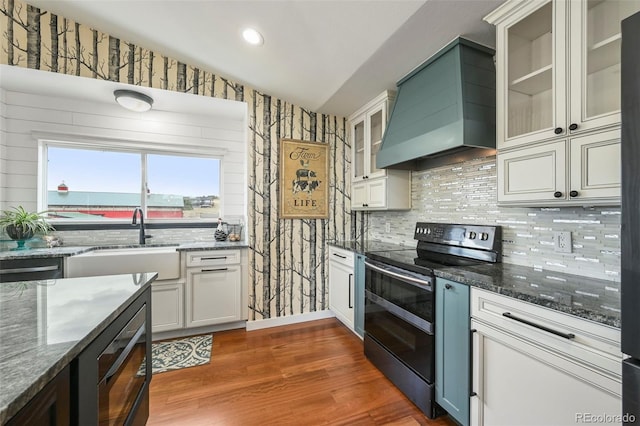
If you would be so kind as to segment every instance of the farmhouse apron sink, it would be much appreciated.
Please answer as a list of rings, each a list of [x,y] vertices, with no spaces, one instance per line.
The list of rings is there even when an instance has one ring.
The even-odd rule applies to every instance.
[[[158,280],[173,279],[180,278],[180,256],[175,246],[162,247],[118,248],[94,250],[70,257],[67,260],[65,277],[78,277],[145,272],[158,272]]]

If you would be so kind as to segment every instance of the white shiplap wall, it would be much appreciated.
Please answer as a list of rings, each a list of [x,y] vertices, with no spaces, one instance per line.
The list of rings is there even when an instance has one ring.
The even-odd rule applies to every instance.
[[[2,90],[0,94],[0,167],[0,210],[21,204],[28,210],[37,210],[38,164],[38,139],[82,141],[98,140],[105,144],[122,144],[160,150],[170,150],[177,147],[189,151],[206,151],[214,155],[223,157],[221,189],[225,216],[236,216],[245,217],[247,209],[247,136],[246,113],[222,116],[153,110],[145,113],[130,112],[115,104],[44,95]]]
[[[8,167],[6,159],[7,155],[6,140],[6,118],[5,91],[0,88],[0,209],[5,203],[5,188],[8,175],[7,171]]]

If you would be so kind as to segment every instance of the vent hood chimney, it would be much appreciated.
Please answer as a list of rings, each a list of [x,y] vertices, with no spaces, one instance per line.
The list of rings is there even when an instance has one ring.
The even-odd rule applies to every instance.
[[[398,88],[396,100],[384,135],[381,148],[377,155],[377,168],[418,170],[495,154],[495,105],[496,87],[495,68],[493,60],[494,50],[463,38],[457,38],[397,83]]]

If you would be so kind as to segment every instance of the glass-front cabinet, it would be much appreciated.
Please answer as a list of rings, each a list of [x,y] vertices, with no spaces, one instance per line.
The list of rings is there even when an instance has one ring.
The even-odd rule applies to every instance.
[[[619,150],[620,103],[621,21],[640,10],[640,0],[509,0],[484,18],[496,26],[497,140],[498,203],[535,206],[558,205],[616,205],[620,203],[620,171]],[[539,179],[528,178],[537,175]]]
[[[539,0],[530,2],[509,1],[484,19],[497,26],[497,51],[496,56],[498,88],[497,98],[498,124],[498,148],[507,148],[547,139],[563,137],[619,124],[620,120],[620,21],[640,9],[640,0]]]
[[[571,79],[571,123],[577,123],[583,131],[620,122],[620,99],[621,21],[640,10],[640,0],[589,0],[571,3],[570,25],[573,37],[571,39],[571,66],[572,76],[579,77]]]
[[[396,94],[390,91],[386,91],[359,109],[349,117],[351,139],[352,143],[352,187],[351,210],[389,210],[410,209],[411,202],[410,191],[410,172],[405,170],[377,169],[376,164],[377,155],[381,148],[384,133],[392,105]]]
[[[365,111],[360,111],[356,117],[351,122],[354,147],[353,152],[354,157],[352,178],[354,182],[386,175],[385,170],[376,168],[376,157],[382,144],[382,139],[386,125],[390,107],[396,95],[392,92],[385,92],[369,104],[367,106]]]
[[[503,67],[507,112],[505,123],[506,139],[523,138],[527,139],[552,135],[556,124],[564,121],[562,83],[555,77],[565,65],[563,51],[554,51],[555,37],[559,37],[559,32],[554,30],[553,17],[564,14],[564,5],[557,6],[550,2],[535,4],[538,8],[506,29],[503,34],[506,50],[497,54],[506,56]],[[560,50],[564,48],[564,43],[557,43]]]

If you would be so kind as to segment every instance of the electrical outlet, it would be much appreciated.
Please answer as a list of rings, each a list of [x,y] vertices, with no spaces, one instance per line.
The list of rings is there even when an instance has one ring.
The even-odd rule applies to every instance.
[[[555,231],[554,234],[555,252],[570,253],[572,252],[572,239],[570,231]]]
[[[386,233],[390,233],[391,231],[391,224],[390,222],[386,222],[385,225],[385,231]]]

